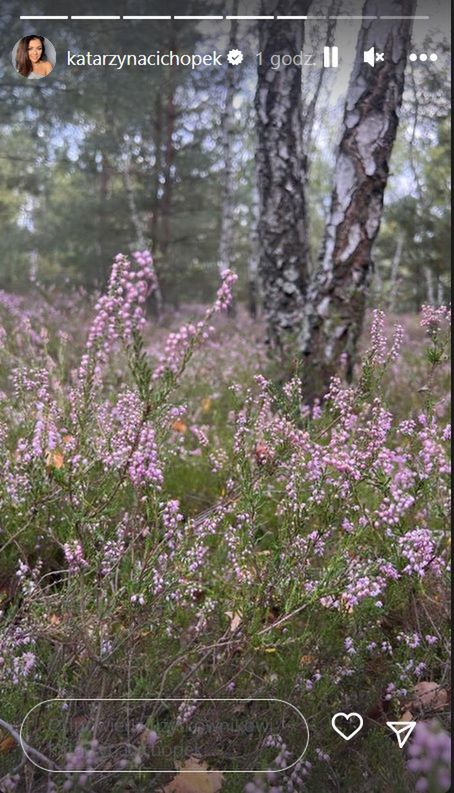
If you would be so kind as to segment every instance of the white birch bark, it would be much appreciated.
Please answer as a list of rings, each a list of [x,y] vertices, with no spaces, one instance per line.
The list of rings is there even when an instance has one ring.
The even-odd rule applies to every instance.
[[[404,241],[404,233],[399,233],[397,240],[396,247],[391,266],[390,283],[391,290],[390,303],[390,311],[394,312],[396,308],[398,293],[398,275],[403,251]]]
[[[233,255],[234,201],[233,178],[234,180],[233,165],[234,127],[234,108],[233,103],[236,83],[234,66],[228,66],[226,92],[221,122],[224,170],[222,184],[221,226],[220,233],[218,266],[220,274],[226,269],[231,268]],[[237,49],[237,34],[238,24],[237,20],[231,20],[229,43],[229,49]],[[234,17],[238,14],[239,0],[233,0],[231,12]]]
[[[248,305],[249,313],[254,319],[258,313],[258,302],[260,289],[259,274],[259,257],[260,253],[259,232],[259,199],[256,170],[254,167],[254,182],[252,192],[252,215],[251,240],[251,247],[248,259]]]
[[[404,79],[416,0],[365,0],[363,16],[401,16],[400,20],[380,19],[364,19],[359,33],[356,57],[350,81],[344,114],[342,137],[337,156],[331,207],[320,265],[313,279],[307,296],[300,339],[300,349],[306,365],[306,385],[308,396],[320,394],[325,388],[345,357],[348,378],[352,375],[358,338],[362,329],[367,295],[373,270],[372,247],[380,227],[384,194],[389,172],[389,163],[398,125],[398,116],[403,94]],[[375,67],[363,62],[363,53],[373,45],[378,52],[384,52],[384,60],[375,63]]]
[[[130,215],[136,236],[135,245],[139,250],[143,251],[148,247],[146,242],[143,224],[137,206],[131,173],[131,158],[128,150],[123,159],[123,181],[127,198]],[[155,288],[153,292],[153,300],[155,304],[158,317],[162,314],[162,295],[157,275],[155,270]]]

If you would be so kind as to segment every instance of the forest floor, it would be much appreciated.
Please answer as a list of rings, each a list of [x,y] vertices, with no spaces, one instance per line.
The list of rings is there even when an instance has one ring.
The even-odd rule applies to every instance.
[[[0,791],[163,791],[167,793],[315,791],[351,793],[445,793],[449,788],[449,373],[447,311],[426,308],[421,314],[390,317],[371,311],[362,342],[362,358],[353,387],[336,380],[325,397],[309,407],[304,401],[304,370],[270,359],[262,322],[249,318],[240,304],[234,317],[218,315],[230,300],[228,283],[209,317],[205,306],[187,306],[157,322],[144,316],[141,286],[147,270],[139,261],[95,308],[84,294],[23,297],[0,293],[0,720]],[[338,711],[362,713],[364,728],[347,746],[331,728],[331,717]],[[14,733],[31,708],[54,698],[25,719],[23,735],[38,766],[54,763],[62,774],[49,773],[24,762]],[[411,744],[401,751],[385,722],[417,720]],[[127,705],[111,703],[122,698],[136,699]],[[237,773],[254,766],[256,774]]]

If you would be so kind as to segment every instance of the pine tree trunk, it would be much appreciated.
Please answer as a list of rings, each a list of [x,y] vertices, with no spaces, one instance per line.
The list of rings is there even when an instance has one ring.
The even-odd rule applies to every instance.
[[[408,17],[397,20],[377,19],[363,21],[358,40],[356,58],[350,81],[344,116],[342,135],[336,162],[334,187],[321,262],[309,289],[305,306],[300,341],[300,348],[305,366],[305,387],[308,398],[321,394],[344,359],[348,378],[352,376],[358,339],[363,325],[367,294],[373,269],[372,247],[380,227],[384,194],[389,172],[389,163],[398,125],[398,115],[404,89],[404,76],[411,36],[412,22]],[[410,17],[415,13],[416,0],[383,0],[380,4],[380,14]],[[377,61],[373,67],[363,61],[363,53],[373,45],[378,52],[385,52],[384,61]],[[364,16],[374,16],[377,12],[377,0],[366,0],[363,11]]]
[[[306,203],[304,191],[305,162],[302,145],[302,68],[297,64],[274,70],[269,62],[272,54],[298,53],[303,48],[304,22],[288,21],[261,21],[260,26],[260,45],[262,63],[258,65],[258,78],[255,102],[258,135],[257,164],[260,210],[259,233],[260,244],[259,269],[264,299],[264,311],[268,332],[268,340],[273,348],[282,349],[288,332],[295,331],[300,322],[308,265],[308,244],[306,226]],[[304,15],[310,6],[310,0],[275,0],[262,5],[264,14]]]

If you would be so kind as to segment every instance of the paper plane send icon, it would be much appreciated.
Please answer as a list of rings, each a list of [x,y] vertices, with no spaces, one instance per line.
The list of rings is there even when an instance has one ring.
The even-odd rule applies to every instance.
[[[397,738],[398,744],[401,749],[404,747],[411,735],[416,725],[416,722],[387,722],[387,726],[394,732]]]

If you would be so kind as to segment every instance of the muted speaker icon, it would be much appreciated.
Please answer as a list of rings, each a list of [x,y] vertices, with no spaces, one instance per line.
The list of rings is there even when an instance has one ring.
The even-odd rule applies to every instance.
[[[366,51],[364,53],[363,61],[373,67],[374,67],[377,62],[384,62],[384,52],[377,52],[373,46]]]

